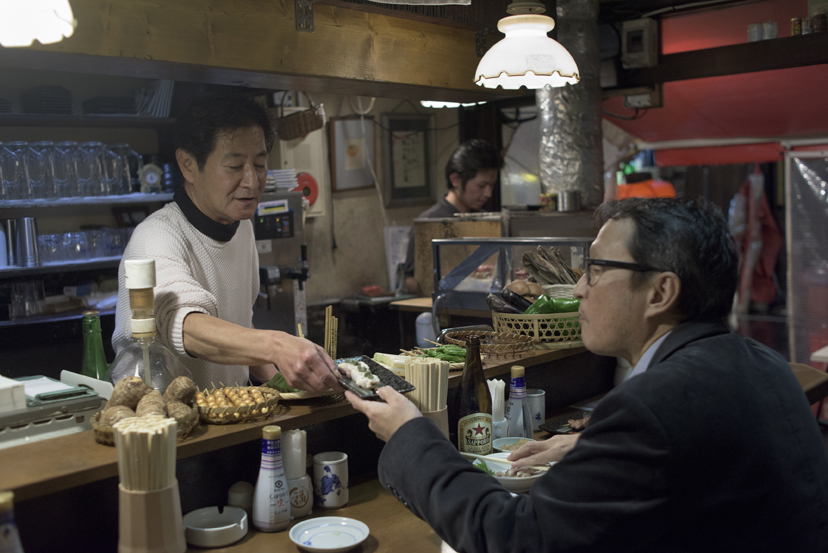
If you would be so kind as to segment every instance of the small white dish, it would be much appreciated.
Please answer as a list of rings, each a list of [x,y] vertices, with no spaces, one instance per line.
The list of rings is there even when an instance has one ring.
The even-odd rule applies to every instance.
[[[494,476],[495,479],[507,490],[513,493],[520,493],[527,492],[535,482],[541,478],[546,472],[543,472],[537,475],[529,477],[504,477]],[[492,472],[505,471],[511,467],[511,463],[504,460],[502,461],[495,458],[494,454],[489,456],[474,458],[476,459],[468,458],[472,463],[481,462],[485,463],[487,468]],[[556,463],[550,463],[551,466]]]
[[[314,553],[336,553],[348,551],[363,542],[370,534],[368,526],[357,520],[345,517],[330,516],[311,519],[301,522],[293,526],[289,533],[289,537],[296,545],[305,550]]]
[[[521,440],[537,441],[531,438],[509,437],[499,438],[495,439],[492,443],[493,448],[495,452],[503,452],[510,453],[515,450],[509,450],[503,449],[503,446],[508,446],[513,444]]]
[[[246,512],[240,508],[228,506],[220,513],[218,507],[213,506],[195,510],[184,515],[183,520],[186,542],[194,546],[210,548],[227,546],[242,539],[248,533],[248,520]]]

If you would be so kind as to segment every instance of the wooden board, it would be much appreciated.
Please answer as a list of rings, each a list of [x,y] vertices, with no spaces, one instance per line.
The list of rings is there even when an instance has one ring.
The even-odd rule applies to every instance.
[[[78,24],[73,36],[56,44],[22,49],[0,49],[0,64],[43,69],[103,73],[283,89],[393,97],[408,94],[430,99],[491,100],[515,94],[487,90],[472,83],[478,59],[475,53],[475,31],[321,4],[314,4],[314,32],[298,32],[295,27],[295,8],[293,0],[193,0],[186,2],[160,2],[145,0],[111,0],[102,4],[95,0],[73,0],[72,9]],[[448,94],[431,94],[442,89]]]
[[[485,238],[501,236],[501,219],[481,220],[447,219],[435,219],[433,220],[415,220],[414,224],[415,238],[415,276],[419,282],[421,294],[430,297],[434,289],[433,274],[434,266],[431,240],[436,239],[471,237]],[[475,246],[445,248],[441,249],[443,276],[452,268],[459,264],[477,247]]]

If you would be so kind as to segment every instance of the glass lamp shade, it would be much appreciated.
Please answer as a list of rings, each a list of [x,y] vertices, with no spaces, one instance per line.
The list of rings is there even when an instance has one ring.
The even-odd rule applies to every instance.
[[[475,75],[475,84],[489,88],[518,89],[522,86],[532,89],[538,89],[547,86],[558,87],[579,82],[580,78],[577,65],[569,52],[561,44],[545,35],[554,28],[554,21],[550,16],[522,14],[505,17],[498,22],[498,28],[506,37],[489,49],[479,63]]]
[[[54,43],[72,35],[77,22],[75,20],[68,0],[0,0],[0,44],[4,47],[23,47],[30,46],[35,39],[42,44]]]

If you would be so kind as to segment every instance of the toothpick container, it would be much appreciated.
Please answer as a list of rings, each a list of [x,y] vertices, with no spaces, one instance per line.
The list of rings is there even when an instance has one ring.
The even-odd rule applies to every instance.
[[[435,422],[446,438],[449,439],[449,435],[448,416],[447,407],[444,407],[442,410],[434,411],[422,412],[423,416]]]
[[[160,490],[148,491],[130,491],[119,484],[119,530],[118,553],[184,553],[187,548],[184,533],[178,483],[177,479],[171,486]]]

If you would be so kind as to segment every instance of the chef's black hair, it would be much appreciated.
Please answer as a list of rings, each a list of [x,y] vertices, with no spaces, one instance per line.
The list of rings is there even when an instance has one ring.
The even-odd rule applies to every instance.
[[[197,163],[199,170],[203,170],[209,156],[215,148],[218,135],[247,127],[258,126],[263,130],[267,152],[271,150],[276,138],[271,117],[265,107],[250,97],[239,93],[206,94],[196,99],[177,120],[176,136],[177,146],[193,156]]]
[[[686,200],[671,198],[632,198],[603,204],[596,211],[596,221],[602,225],[609,220],[632,219],[636,225],[627,245],[628,250],[636,262],[676,274],[681,282],[679,308],[684,320],[699,322],[721,321],[729,314],[738,284],[738,259],[736,247],[721,211],[716,206],[701,200]],[[641,286],[653,276],[653,272],[635,272],[632,276],[633,289]]]
[[[452,173],[458,173],[461,178],[461,190],[465,190],[466,183],[475,177],[480,170],[499,169],[503,166],[503,162],[496,148],[484,140],[480,139],[472,139],[463,143],[454,151],[445,168],[445,173],[448,190],[453,189],[450,177]]]

